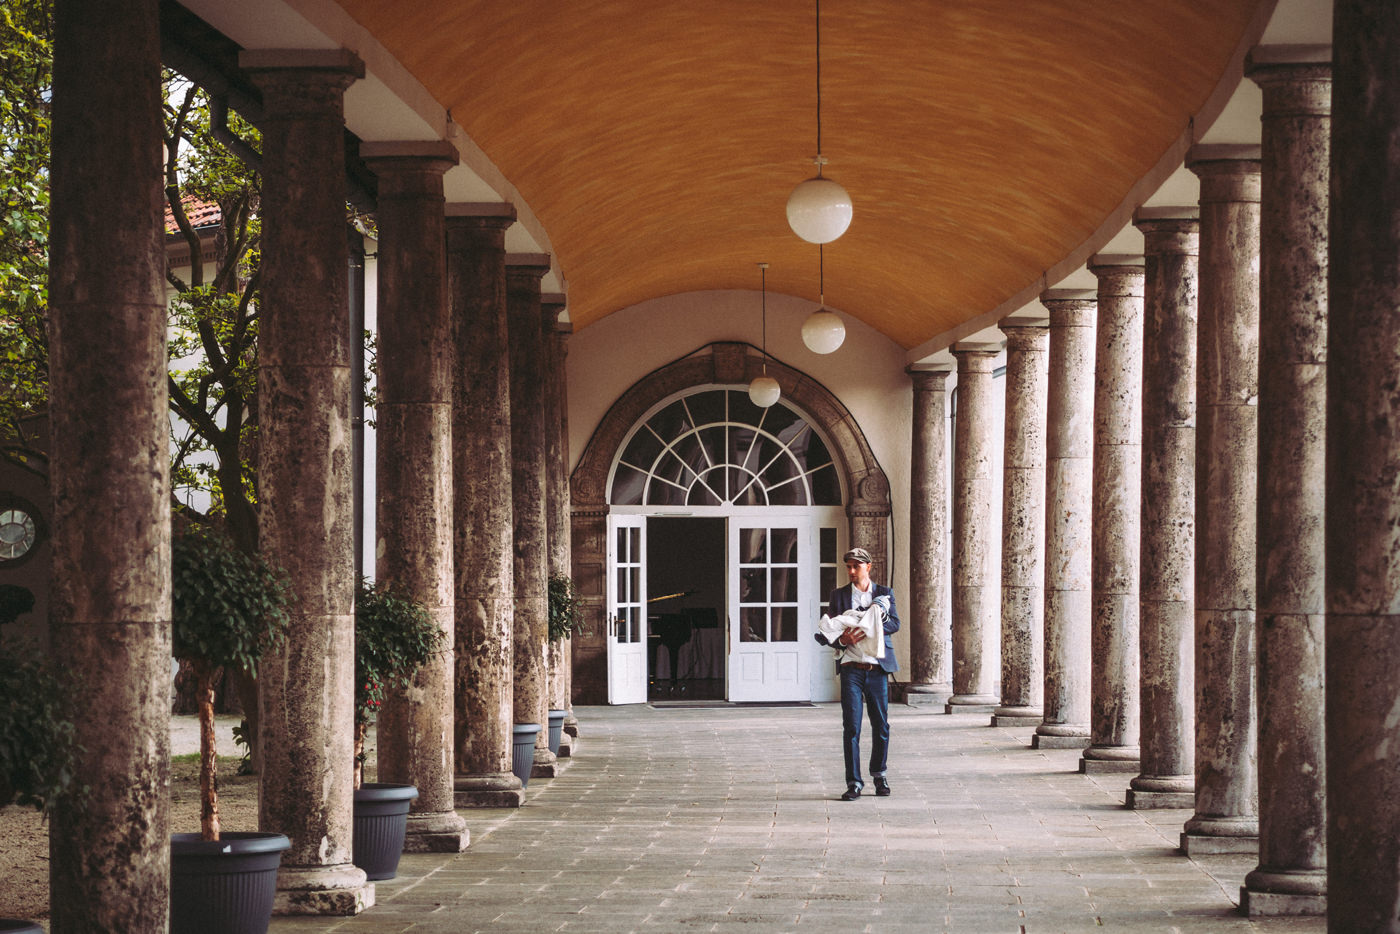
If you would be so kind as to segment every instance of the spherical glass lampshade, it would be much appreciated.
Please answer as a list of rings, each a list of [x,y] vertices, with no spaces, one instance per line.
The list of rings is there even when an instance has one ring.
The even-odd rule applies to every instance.
[[[787,202],[786,213],[791,229],[805,241],[821,244],[829,243],[840,237],[849,227],[853,214],[850,196],[840,184],[818,175],[801,183],[794,189]]]
[[[801,331],[803,343],[816,354],[830,354],[840,347],[844,340],[846,330],[843,322],[838,315],[822,307],[812,314],[804,321]]]
[[[767,376],[761,376],[754,379],[751,383],[748,390],[749,397],[754,404],[762,408],[770,407],[779,400],[781,392],[780,387],[776,380]]]

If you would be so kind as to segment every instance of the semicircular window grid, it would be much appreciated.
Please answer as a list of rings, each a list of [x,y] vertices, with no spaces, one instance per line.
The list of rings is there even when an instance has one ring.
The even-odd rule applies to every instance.
[[[666,405],[632,434],[614,472],[610,501],[617,506],[820,506],[841,504],[840,484],[835,465],[825,443],[802,416],[782,403],[764,409],[753,405],[743,390],[703,390]]]

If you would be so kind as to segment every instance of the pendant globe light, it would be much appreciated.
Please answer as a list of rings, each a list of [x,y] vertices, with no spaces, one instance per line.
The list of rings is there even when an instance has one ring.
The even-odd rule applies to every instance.
[[[791,193],[786,206],[787,219],[792,230],[803,240],[819,244],[831,242],[840,237],[849,227],[853,214],[852,203],[848,192],[838,183],[822,176],[823,166],[829,161],[821,154],[821,78],[820,55],[820,0],[815,0],[816,10],[817,154],[814,161],[817,167],[816,176],[800,183]]]
[[[824,247],[819,246],[819,309],[811,314],[803,323],[801,331],[803,343],[816,354],[828,354],[833,352],[843,344],[846,331],[843,321],[837,314],[824,307]]]
[[[781,393],[780,387],[776,380],[766,374],[766,275],[767,263],[758,263],[761,273],[762,296],[761,301],[763,327],[762,345],[763,366],[762,373],[749,384],[748,393],[751,401],[760,408],[770,407],[779,400]]]

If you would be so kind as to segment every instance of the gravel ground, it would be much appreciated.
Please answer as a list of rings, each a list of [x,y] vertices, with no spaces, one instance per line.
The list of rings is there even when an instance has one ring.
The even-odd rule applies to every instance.
[[[0,810],[0,918],[23,918],[43,921],[49,917],[49,857],[48,826],[37,811],[12,805]],[[238,757],[231,730],[242,719],[238,716],[216,717],[216,748],[219,753],[218,780],[221,825],[225,830],[257,830],[257,776],[236,776]],[[173,763],[171,783],[171,826],[173,832],[197,831],[199,825],[198,760],[178,758],[198,751],[198,721],[192,716],[173,716],[172,721],[172,754],[177,757]],[[371,728],[370,765],[374,762]]]

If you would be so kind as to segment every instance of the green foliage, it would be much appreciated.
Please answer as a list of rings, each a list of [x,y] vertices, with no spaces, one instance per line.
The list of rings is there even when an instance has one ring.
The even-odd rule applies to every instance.
[[[424,606],[396,592],[391,586],[376,584],[362,578],[357,587],[355,611],[355,647],[356,673],[355,716],[357,724],[367,723],[382,704],[391,689],[406,687],[416,672],[438,652],[445,648],[445,634],[434,622]]]
[[[551,576],[548,582],[548,619],[549,641],[556,641],[570,636],[573,632],[581,630],[584,620],[582,609],[582,602],[579,598],[572,578],[565,576]]]
[[[73,763],[82,750],[76,741],[74,725],[64,715],[59,684],[44,658],[35,651],[6,652],[0,659],[0,806],[14,802],[47,812],[63,796],[82,797],[82,790],[74,780]]]
[[[0,6],[0,189],[4,199],[0,211],[0,457],[42,477],[47,475],[47,457],[35,438],[33,417],[45,407],[48,391],[48,358],[46,333],[50,123],[52,73],[51,6],[49,0],[8,0]]]
[[[265,651],[279,649],[285,640],[288,623],[289,588],[285,576],[275,569],[261,556],[242,553],[227,537],[209,529],[192,528],[174,538],[172,550],[173,624],[174,653],[178,658],[213,668],[226,666],[255,672],[257,661]]]

